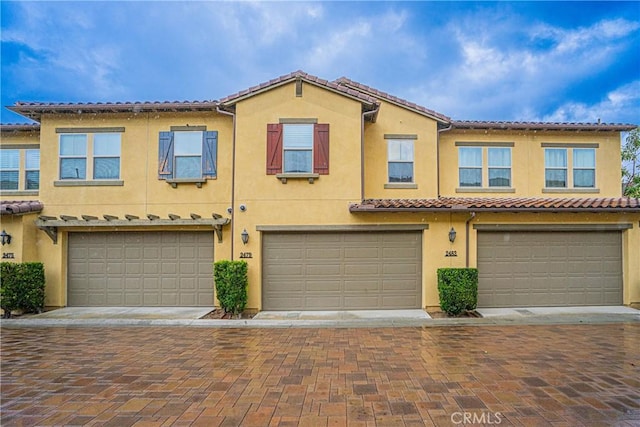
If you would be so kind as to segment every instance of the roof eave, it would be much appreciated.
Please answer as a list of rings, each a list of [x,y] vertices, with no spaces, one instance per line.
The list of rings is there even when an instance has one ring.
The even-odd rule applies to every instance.
[[[596,208],[592,207],[586,208],[497,208],[468,207],[460,208],[438,207],[428,208],[430,207],[375,207],[367,206],[353,205],[348,208],[351,213],[456,213],[475,212],[498,213],[640,213],[640,208]]]

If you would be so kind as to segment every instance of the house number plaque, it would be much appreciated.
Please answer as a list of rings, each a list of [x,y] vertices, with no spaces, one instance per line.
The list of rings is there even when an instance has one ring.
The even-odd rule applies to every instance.
[[[457,257],[457,251],[445,251],[445,257]]]
[[[14,253],[3,253],[2,255],[2,259],[13,259],[15,258]]]
[[[240,255],[240,259],[245,259],[252,258],[252,253],[250,252],[241,252]]]

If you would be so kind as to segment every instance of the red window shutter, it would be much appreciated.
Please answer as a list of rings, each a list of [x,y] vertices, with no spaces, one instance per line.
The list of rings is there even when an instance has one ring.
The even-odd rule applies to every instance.
[[[314,154],[314,173],[325,175],[329,174],[329,124],[314,124],[314,146],[313,150]]]
[[[267,174],[272,175],[282,173],[283,141],[283,124],[267,124]]]

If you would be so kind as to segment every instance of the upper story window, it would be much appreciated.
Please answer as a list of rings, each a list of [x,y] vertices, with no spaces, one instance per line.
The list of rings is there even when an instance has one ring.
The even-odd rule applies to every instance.
[[[218,131],[207,131],[205,126],[191,126],[187,127],[177,126],[171,130],[159,133],[159,155],[158,178],[174,184],[179,181],[200,183],[207,179],[213,179],[217,177],[217,155]]]
[[[319,175],[325,175],[329,173],[329,124],[316,123],[316,119],[281,119],[279,124],[267,124],[267,175],[278,175],[284,184],[287,178],[294,178],[298,175],[304,178],[315,179]]]
[[[61,133],[59,139],[59,172],[60,180],[118,180],[120,177],[121,133],[117,132],[96,132],[94,133]]]
[[[312,173],[313,135],[313,124],[283,124],[283,130],[284,134],[283,138],[284,162],[283,169],[284,173]]]
[[[457,142],[458,147],[459,179],[459,184],[460,188],[469,188],[490,189],[498,191],[501,189],[511,189],[512,185],[511,169],[512,165],[512,155],[511,151],[512,143],[489,143]]]
[[[22,191],[20,190],[33,191],[39,189],[40,173],[40,150],[36,148],[16,149],[9,148],[5,149],[0,149],[0,190],[9,190]]]
[[[584,189],[595,188],[595,148],[575,148],[571,149],[565,148],[545,148],[545,187],[550,189],[559,188],[569,188]]]
[[[407,139],[387,139],[388,149],[388,183],[414,183],[414,141]]]

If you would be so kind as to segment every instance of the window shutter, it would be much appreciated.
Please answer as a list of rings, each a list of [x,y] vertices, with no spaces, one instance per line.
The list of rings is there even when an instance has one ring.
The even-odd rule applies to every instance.
[[[314,124],[314,146],[313,150],[314,154],[314,173],[325,175],[329,174],[329,124]]]
[[[159,132],[159,164],[158,169],[159,179],[169,179],[173,178],[173,165],[174,143],[174,136],[173,132],[165,132]]]
[[[203,134],[203,144],[202,167],[202,173],[204,178],[216,178],[217,174],[217,153],[218,131],[205,131]]]
[[[282,173],[283,141],[283,124],[267,124],[267,174],[272,175]]]

